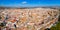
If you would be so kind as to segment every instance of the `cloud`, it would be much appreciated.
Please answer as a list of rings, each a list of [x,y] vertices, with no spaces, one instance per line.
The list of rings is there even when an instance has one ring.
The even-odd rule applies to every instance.
[[[22,4],[26,4],[28,2],[24,1],[23,0]]]

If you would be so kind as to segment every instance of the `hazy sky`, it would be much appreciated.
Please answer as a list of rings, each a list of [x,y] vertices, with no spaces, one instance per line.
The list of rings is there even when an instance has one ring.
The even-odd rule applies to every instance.
[[[0,0],[0,6],[4,6],[11,7],[29,7],[42,6],[60,6],[60,0]]]

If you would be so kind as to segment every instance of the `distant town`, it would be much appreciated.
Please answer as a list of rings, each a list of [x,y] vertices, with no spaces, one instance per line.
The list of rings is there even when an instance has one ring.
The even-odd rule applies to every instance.
[[[30,8],[26,7],[22,8],[18,8],[4,7],[0,7],[0,30],[47,30],[48,29],[49,30],[50,28],[58,23],[58,18],[60,14],[59,15],[60,11],[58,7],[28,7]]]

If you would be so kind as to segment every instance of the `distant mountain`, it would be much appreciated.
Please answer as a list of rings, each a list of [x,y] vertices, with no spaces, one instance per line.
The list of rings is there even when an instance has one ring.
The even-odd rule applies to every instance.
[[[3,9],[8,8],[6,9],[15,8],[19,8],[23,9],[28,8],[48,8],[55,9],[57,9],[55,8],[60,9],[60,6],[42,6],[30,7],[1,7],[0,5],[0,9]]]

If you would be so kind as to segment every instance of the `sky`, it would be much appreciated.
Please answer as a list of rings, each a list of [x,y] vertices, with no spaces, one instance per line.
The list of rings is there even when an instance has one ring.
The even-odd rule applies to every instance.
[[[0,0],[0,6],[13,7],[29,7],[42,6],[60,6],[60,0]]]

